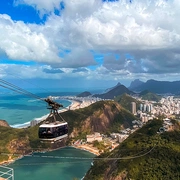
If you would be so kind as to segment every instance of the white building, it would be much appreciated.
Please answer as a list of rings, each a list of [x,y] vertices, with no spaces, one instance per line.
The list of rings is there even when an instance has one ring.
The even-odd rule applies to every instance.
[[[38,121],[36,120],[32,120],[30,123],[31,128],[32,127],[38,124]]]
[[[136,103],[135,102],[131,102],[132,108],[132,114],[136,114]]]
[[[118,137],[118,142],[120,143],[124,141],[129,135],[121,134],[119,134]]]
[[[100,142],[101,140],[102,142],[102,135],[101,137],[100,133],[96,132],[95,133],[90,135],[86,135],[87,142],[91,142],[96,141],[96,140]]]

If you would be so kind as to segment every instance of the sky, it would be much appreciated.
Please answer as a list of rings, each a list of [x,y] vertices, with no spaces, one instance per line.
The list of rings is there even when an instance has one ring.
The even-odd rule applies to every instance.
[[[45,0],[0,0],[0,78],[5,79],[10,79],[16,82],[21,79],[46,87],[73,88],[83,87],[87,88],[94,87],[100,88],[111,87],[119,82],[128,87],[131,81],[138,79],[145,82],[149,79],[172,81],[180,80],[180,25],[179,21],[180,13],[180,0]]]

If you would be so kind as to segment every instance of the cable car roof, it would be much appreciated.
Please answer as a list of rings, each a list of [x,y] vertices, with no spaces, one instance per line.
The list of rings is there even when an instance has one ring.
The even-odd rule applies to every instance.
[[[38,127],[41,128],[41,127],[44,128],[57,127],[64,125],[67,125],[67,122],[52,122],[54,123],[43,124]]]

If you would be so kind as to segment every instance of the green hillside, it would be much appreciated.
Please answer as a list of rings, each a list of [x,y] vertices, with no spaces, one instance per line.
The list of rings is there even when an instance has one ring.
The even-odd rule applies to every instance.
[[[87,91],[81,93],[75,96],[79,97],[84,97],[91,96],[91,93]]]
[[[84,135],[84,138],[86,134],[96,132],[104,133],[117,132],[123,128],[132,127],[132,121],[137,118],[135,118],[134,115],[118,104],[117,102],[109,100],[110,101],[100,101],[93,104],[85,108],[76,110],[77,111],[69,111],[64,113],[63,115],[68,123],[68,125],[70,129],[69,133],[75,133],[77,137]]]
[[[123,108],[116,102],[112,101],[100,101],[93,104],[88,107],[80,109],[73,111],[67,111],[60,114],[68,123],[69,131],[69,137],[72,137],[72,134],[74,134],[74,138],[85,138],[86,134],[94,132],[108,133],[113,132],[117,132],[121,129],[132,126],[132,122],[135,118],[133,115]],[[38,137],[38,126],[32,127],[27,128],[17,129],[10,127],[6,127],[0,126],[0,153],[19,154],[26,154],[35,150],[41,150],[49,148],[58,148],[53,144],[41,143]],[[10,156],[0,154],[0,161],[7,160]],[[58,116],[56,118],[58,121]]]
[[[141,96],[143,100],[154,101],[159,102],[159,101],[161,98],[162,97],[154,93],[150,92],[147,90],[144,91],[143,91],[139,94],[140,98]]]
[[[26,154],[32,152],[32,149],[45,149],[49,147],[45,144],[40,143],[40,141],[38,137],[38,126],[27,128],[18,129],[10,127],[6,127],[0,126],[0,137],[1,135],[0,142],[0,153],[17,154]],[[8,160],[9,156],[0,154],[0,162],[4,160]],[[16,157],[16,154],[15,156],[12,157]]]
[[[136,107],[139,107],[140,103],[139,101],[138,101],[134,98],[133,98],[129,95],[125,93],[123,95],[119,96],[117,96],[114,100],[117,102],[126,109],[130,111],[131,113],[131,105],[132,107],[131,103],[134,102],[136,103]]]
[[[180,176],[180,137],[180,131],[178,130],[170,132],[166,132],[162,134],[157,133],[158,129],[162,126],[162,121],[158,120],[153,120],[140,129],[134,133],[127,139],[118,147],[114,150],[112,152],[101,155],[100,157],[105,158],[123,158],[121,159],[116,159],[108,160],[104,159],[100,160],[95,160],[94,164],[88,172],[84,180],[90,180],[88,179],[99,180],[117,180],[121,179],[141,180],[158,180],[163,179],[167,180],[172,179],[177,180]]]

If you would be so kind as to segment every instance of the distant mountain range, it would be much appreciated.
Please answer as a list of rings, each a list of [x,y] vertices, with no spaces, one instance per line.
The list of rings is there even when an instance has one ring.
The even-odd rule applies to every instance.
[[[162,94],[172,94],[179,95],[180,93],[180,81],[172,81],[174,82],[166,81],[161,81],[153,80],[153,79],[146,81],[148,82],[143,82],[137,79],[135,80],[131,83],[131,84],[129,88],[129,90],[136,92],[140,92],[146,90],[147,90],[153,93]]]
[[[156,101],[160,100],[161,96],[158,95],[162,95],[167,94],[176,95],[180,95],[180,81],[172,81],[174,82],[164,81],[148,80],[147,82],[143,82],[138,79],[134,80],[134,82],[133,80],[128,88],[123,85],[120,83],[118,83],[114,86],[105,90],[104,93],[91,95],[91,93],[86,91],[78,95],[80,97],[84,97],[88,96],[97,97],[104,99],[114,99],[124,94],[133,95],[137,95],[143,99],[145,100]]]

